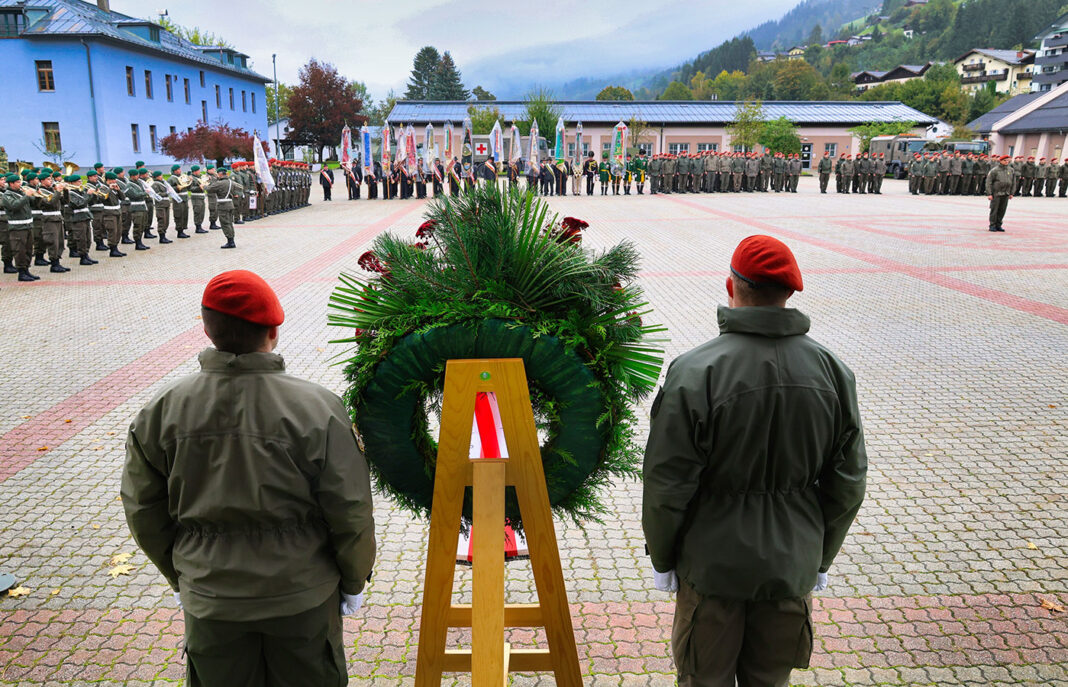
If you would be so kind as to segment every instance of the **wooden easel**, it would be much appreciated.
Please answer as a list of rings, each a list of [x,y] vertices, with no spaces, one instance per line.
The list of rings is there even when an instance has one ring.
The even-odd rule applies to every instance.
[[[444,672],[472,672],[472,687],[498,687],[508,684],[508,672],[553,671],[559,687],[581,687],[577,652],[526,377],[522,359],[448,360],[445,380],[415,680],[415,687],[438,687]],[[514,487],[522,515],[539,604],[505,604],[503,536],[506,485]],[[508,451],[508,459],[468,458],[477,392],[495,392]],[[452,604],[452,593],[456,562],[456,538],[460,526],[465,488],[472,487],[473,604]],[[545,627],[548,649],[512,651],[504,636],[505,627]],[[472,650],[445,650],[448,628],[472,627]]]

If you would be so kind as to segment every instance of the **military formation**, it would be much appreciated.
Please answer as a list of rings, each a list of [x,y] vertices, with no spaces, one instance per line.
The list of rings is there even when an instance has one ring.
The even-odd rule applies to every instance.
[[[252,162],[238,161],[228,166],[192,165],[186,174],[178,164],[172,166],[169,175],[147,169],[142,161],[129,170],[118,166],[108,170],[99,162],[83,176],[45,168],[0,175],[0,251],[4,274],[18,274],[17,281],[35,281],[41,278],[30,271],[31,266],[49,267],[49,272],[60,273],[71,271],[61,263],[65,251],[82,266],[99,264],[91,255],[92,248],[114,258],[126,257],[120,245],[133,245],[137,251],[150,250],[145,239],[157,239],[160,245],[174,242],[167,235],[172,223],[177,239],[188,239],[190,223],[197,234],[221,229],[227,241],[221,248],[236,248],[234,225],[307,205],[312,179],[306,164],[271,160],[270,165],[275,187],[270,193],[259,179]],[[205,217],[210,225],[204,229]]]
[[[915,153],[908,166],[909,190],[913,195],[989,195],[985,181],[990,172],[999,166],[1000,160],[1009,156],[995,156],[946,152]],[[1007,165],[1014,176],[1014,186],[1010,196],[1061,198],[1068,197],[1068,158],[1060,165],[1056,159],[1017,156]]]

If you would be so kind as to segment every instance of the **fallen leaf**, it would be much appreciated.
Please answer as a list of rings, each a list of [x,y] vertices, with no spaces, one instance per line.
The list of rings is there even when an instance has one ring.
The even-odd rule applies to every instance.
[[[29,415],[25,416],[22,416],[24,420],[25,419],[31,419],[31,416],[27,416]]]
[[[54,589],[50,592],[50,596],[54,596],[59,594],[61,590],[60,588],[55,588],[57,589]]]
[[[116,431],[110,431],[106,433],[108,436],[112,436],[116,434]]]
[[[317,351],[322,352],[325,350],[323,347],[317,347]]]
[[[90,526],[94,529],[100,529],[101,526],[98,524],[94,523]]]
[[[9,589],[7,593],[9,597],[17,598],[22,596],[26,596],[30,594],[31,589],[23,586],[18,586],[14,588]]]
[[[42,446],[37,449],[38,452],[42,452],[50,450],[48,446]]]
[[[124,552],[114,555],[110,560],[110,565],[115,566],[125,563],[131,558],[133,554]]]
[[[120,565],[117,565],[109,569],[108,573],[113,579],[120,575],[129,575],[135,568],[135,566],[127,564]]]
[[[198,315],[194,316],[194,319],[198,319],[198,320],[202,319],[202,316]]]
[[[72,423],[72,419],[65,419],[64,422],[67,423]]]
[[[1056,408],[1058,406],[1055,404],[1049,404],[1048,407],[1052,409],[1052,408]]]
[[[99,446],[99,445],[94,447],[95,450],[102,450],[103,448],[103,446]]]
[[[1039,547],[1032,542],[1028,542],[1026,547],[1030,550],[1037,550],[1038,548]]]
[[[1041,598],[1041,607],[1052,612],[1061,613],[1065,613],[1065,607],[1062,605],[1050,600],[1045,598]]]

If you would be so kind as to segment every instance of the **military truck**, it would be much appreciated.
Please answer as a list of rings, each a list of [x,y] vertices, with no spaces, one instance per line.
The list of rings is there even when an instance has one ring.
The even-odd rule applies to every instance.
[[[917,151],[922,153],[946,151],[981,154],[990,154],[990,142],[981,140],[968,140],[928,139],[915,135],[905,134],[896,136],[877,136],[871,139],[869,152],[876,154],[880,153],[885,154],[888,174],[900,180],[907,175],[907,165]]]

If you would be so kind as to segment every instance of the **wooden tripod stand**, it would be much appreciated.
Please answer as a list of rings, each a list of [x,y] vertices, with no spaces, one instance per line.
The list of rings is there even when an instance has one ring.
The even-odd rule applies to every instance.
[[[440,684],[443,672],[471,672],[473,687],[499,687],[508,683],[508,672],[553,671],[559,687],[578,687],[582,684],[575,641],[525,372],[521,359],[486,359],[482,360],[452,360],[447,363],[433,498],[415,682],[416,687],[434,687]],[[505,487],[514,487],[522,515],[539,604],[505,604],[503,529],[505,522]],[[476,397],[478,392],[496,393],[509,458],[468,458]],[[471,604],[452,604],[457,540],[465,488],[472,487],[473,594]],[[505,627],[545,627],[548,649],[513,651],[503,638]],[[448,628],[472,627],[472,651],[445,650]]]

